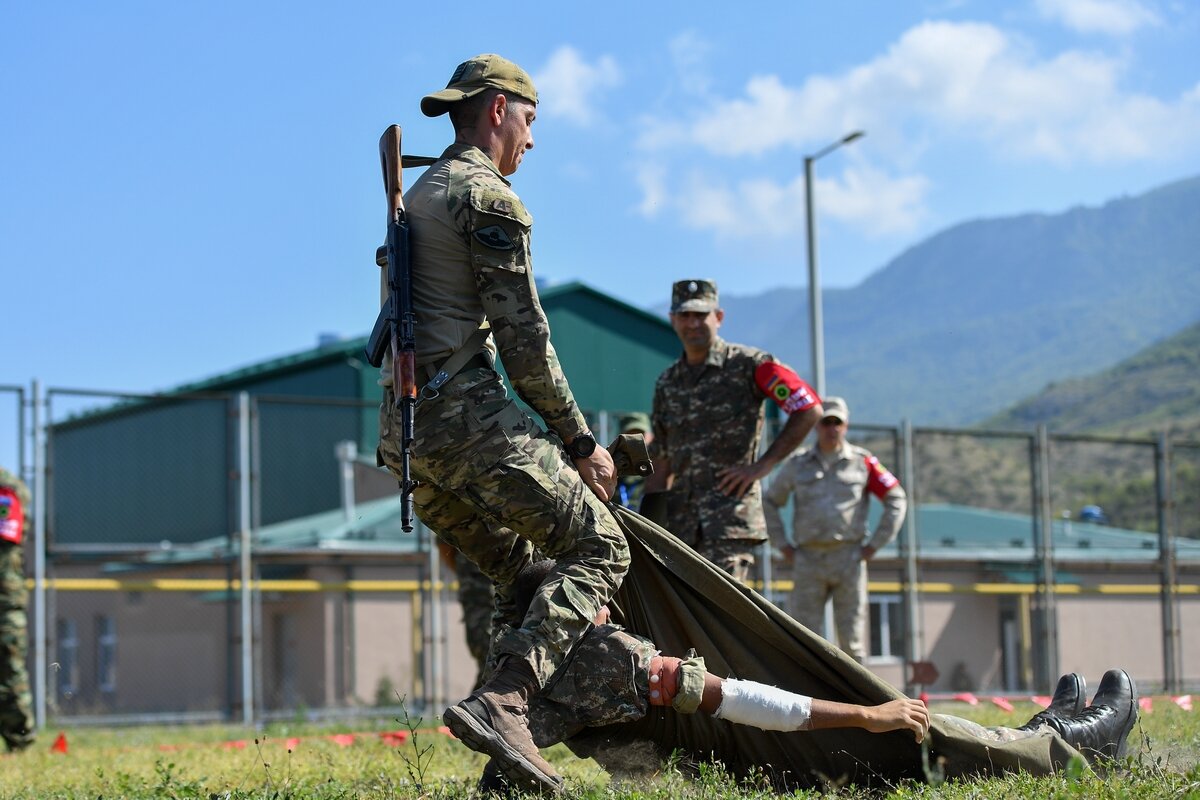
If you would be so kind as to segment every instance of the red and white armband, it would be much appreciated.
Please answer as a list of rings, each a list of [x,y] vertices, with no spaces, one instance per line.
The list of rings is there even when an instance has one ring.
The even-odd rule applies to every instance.
[[[880,463],[876,456],[870,455],[864,457],[868,473],[867,490],[882,500],[892,488],[898,485],[898,479]]]
[[[758,366],[755,372],[755,381],[760,390],[773,401],[786,413],[790,414],[809,409],[820,402],[818,395],[808,384],[789,368],[776,362],[768,362]]]

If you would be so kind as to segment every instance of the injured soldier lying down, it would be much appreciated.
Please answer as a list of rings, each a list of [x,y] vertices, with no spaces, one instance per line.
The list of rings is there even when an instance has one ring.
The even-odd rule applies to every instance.
[[[906,730],[918,744],[928,736],[932,719],[986,742],[1009,742],[1040,736],[1058,736],[1091,760],[1120,757],[1136,716],[1137,696],[1126,672],[1112,669],[1104,676],[1091,706],[1085,709],[1086,685],[1080,675],[1063,675],[1049,707],[1018,728],[986,728],[968,720],[946,715],[932,715],[921,701],[905,697],[870,706],[814,698],[755,681],[716,676],[706,670],[704,659],[691,654],[685,659],[662,654],[652,641],[611,623],[607,605],[595,617],[595,626],[579,641],[569,657],[530,704],[529,725],[538,748],[565,741],[579,755],[593,757],[614,775],[630,771],[630,747],[597,745],[579,734],[587,730],[643,718],[654,705],[668,708],[679,714],[705,713],[720,720],[765,731],[796,732],[855,727],[875,734]],[[513,585],[518,614],[526,611],[537,587],[555,564],[547,559],[525,567]],[[489,761],[480,782],[480,790],[505,791],[505,779]],[[673,753],[675,742],[658,742],[657,752]],[[760,765],[768,775],[777,773],[768,762]],[[981,764],[980,774],[991,771]]]

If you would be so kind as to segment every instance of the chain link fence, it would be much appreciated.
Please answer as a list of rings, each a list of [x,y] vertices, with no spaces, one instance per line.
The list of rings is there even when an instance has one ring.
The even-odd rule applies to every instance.
[[[394,715],[401,703],[417,714],[468,692],[475,674],[449,572],[426,530],[400,532],[395,479],[374,465],[378,404],[355,400],[225,392],[153,396],[56,389],[33,397],[42,460],[27,451],[23,392],[0,386],[0,421],[12,405],[14,459],[43,465],[34,482],[45,500],[34,538],[46,551],[30,630],[44,643],[45,661],[32,664],[41,723],[224,719],[250,722],[298,716]],[[871,667],[895,684],[914,689],[913,664],[934,662],[943,673],[937,688],[1044,690],[1061,669],[1103,670],[1127,656],[1095,650],[1075,621],[1089,616],[1140,628],[1138,676],[1173,691],[1200,679],[1200,637],[1187,635],[1200,620],[1197,574],[1200,569],[1200,444],[1186,442],[855,424],[850,437],[875,453],[901,479],[910,497],[910,517],[898,540],[872,562]],[[786,574],[765,557],[757,587],[782,600]],[[620,412],[589,413],[599,437],[618,434]]]

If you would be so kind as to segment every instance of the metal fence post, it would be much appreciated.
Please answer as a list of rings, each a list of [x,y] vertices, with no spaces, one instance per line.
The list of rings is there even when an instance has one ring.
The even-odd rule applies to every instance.
[[[32,384],[32,418],[34,477],[33,495],[34,501],[34,602],[35,616],[34,639],[35,661],[35,721],[38,729],[45,729],[47,722],[47,686],[49,674],[47,652],[46,556],[47,552],[46,532],[47,528],[45,438],[41,415],[42,399],[40,381],[34,380]]]
[[[914,454],[914,437],[910,420],[904,419],[901,424],[902,475],[907,486],[908,508],[903,525],[903,532],[899,545],[904,562],[902,587],[905,616],[905,649],[904,656],[906,667],[923,659],[918,591],[919,578],[917,560],[918,543],[917,514],[918,494]],[[914,676],[906,669],[905,679],[905,692],[912,695],[914,687]]]
[[[253,581],[251,549],[252,508],[250,438],[250,398],[248,392],[238,392],[238,503],[240,546],[240,593],[242,666],[241,671],[243,722],[251,726],[254,720],[253,623],[252,585]]]
[[[1055,598],[1056,580],[1053,557],[1053,539],[1050,490],[1049,461],[1049,439],[1046,426],[1037,425],[1034,441],[1034,470],[1035,480],[1033,488],[1036,548],[1039,570],[1040,629],[1039,636],[1041,653],[1039,661],[1041,668],[1040,682],[1043,688],[1052,686],[1057,675],[1058,651]]]
[[[1163,432],[1158,435],[1155,445],[1155,474],[1161,577],[1161,607],[1163,639],[1164,688],[1172,693],[1181,691],[1180,633],[1176,602],[1176,557],[1174,541],[1170,527],[1170,508],[1172,503],[1171,456],[1167,434]]]

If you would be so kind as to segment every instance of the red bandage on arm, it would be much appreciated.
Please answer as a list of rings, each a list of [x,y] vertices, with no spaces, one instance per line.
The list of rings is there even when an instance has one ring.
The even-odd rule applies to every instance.
[[[675,657],[653,656],[650,663],[649,690],[648,700],[650,705],[665,706],[671,706],[678,691],[679,685],[679,674],[682,660]]]
[[[875,456],[865,456],[864,459],[868,470],[867,489],[878,498],[882,500],[892,488],[898,485],[898,479],[883,466]]]
[[[769,362],[759,365],[755,372],[755,381],[760,390],[784,411],[789,414],[809,409],[820,402],[816,393],[808,384],[789,368],[776,362]]]
[[[5,541],[18,545],[22,543],[23,534],[24,512],[20,499],[14,490],[5,486],[0,488],[0,541]]]

